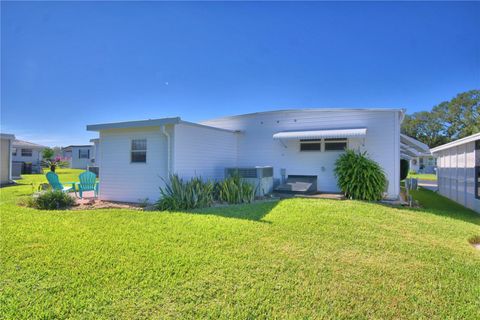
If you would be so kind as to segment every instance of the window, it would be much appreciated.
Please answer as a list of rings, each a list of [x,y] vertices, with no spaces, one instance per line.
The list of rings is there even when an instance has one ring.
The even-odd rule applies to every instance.
[[[146,163],[146,159],[147,147],[146,139],[134,139],[136,140],[132,140],[131,147],[131,162],[134,163]]]
[[[475,169],[475,197],[478,199],[480,199],[480,166],[476,166]]]
[[[16,156],[17,154],[17,148],[12,148],[12,156]]]
[[[300,140],[300,151],[321,151],[321,140],[315,139],[302,139],[304,140]]]
[[[32,149],[21,149],[21,156],[26,157],[32,157]]]
[[[325,151],[344,151],[347,147],[347,139],[325,139]]]
[[[79,149],[78,151],[78,155],[79,159],[89,159],[90,157],[90,150],[88,149]]]

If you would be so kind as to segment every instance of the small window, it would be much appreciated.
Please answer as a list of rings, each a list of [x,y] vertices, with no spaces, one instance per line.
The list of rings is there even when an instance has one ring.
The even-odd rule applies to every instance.
[[[146,163],[146,159],[147,147],[146,139],[134,139],[136,140],[132,140],[131,149],[131,162],[134,163]]]
[[[12,154],[13,156],[17,156],[17,148],[12,148]]]
[[[303,139],[305,140],[300,140],[300,151],[321,151],[321,140],[313,139]]]
[[[90,157],[90,150],[88,149],[79,149],[78,155],[79,159],[89,159]]]
[[[347,147],[347,140],[345,139],[325,139],[325,151],[344,151]]]
[[[24,157],[32,157],[32,149],[21,149],[21,155]]]
[[[480,199],[480,166],[476,166],[475,169],[475,197],[478,199]]]

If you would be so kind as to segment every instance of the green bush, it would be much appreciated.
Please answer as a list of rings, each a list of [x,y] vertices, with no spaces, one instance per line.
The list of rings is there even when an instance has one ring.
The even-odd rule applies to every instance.
[[[215,187],[216,188],[215,193],[218,200],[222,202],[226,202],[230,204],[250,203],[254,200],[256,189],[253,185],[241,179],[239,175],[235,175],[228,178],[217,183]]]
[[[171,175],[164,188],[160,187],[161,198],[156,203],[156,207],[160,210],[186,210],[211,206],[213,203],[213,188],[214,186],[212,182],[205,182],[200,178],[193,178],[186,182],[177,175]]]
[[[27,206],[42,210],[59,210],[69,208],[75,204],[75,200],[69,195],[60,191],[47,191],[35,196],[31,197],[27,199],[25,203]]]
[[[407,178],[409,171],[409,163],[407,160],[403,159],[401,159],[400,162],[400,181],[404,180]]]
[[[352,150],[347,150],[337,159],[334,171],[338,181],[338,185],[347,198],[360,200],[375,201],[381,200],[383,196],[383,193],[387,185],[387,181],[384,172],[378,163],[368,158],[365,152],[356,152]]]

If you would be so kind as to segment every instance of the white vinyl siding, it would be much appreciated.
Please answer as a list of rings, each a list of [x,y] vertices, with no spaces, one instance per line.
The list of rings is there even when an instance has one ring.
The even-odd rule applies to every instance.
[[[470,142],[454,146],[434,153],[437,158],[438,189],[440,194],[473,210],[480,212],[480,199],[475,198],[475,185],[476,175],[475,164],[476,160],[475,153],[475,141]]]
[[[379,163],[385,171],[388,181],[388,197],[397,199],[399,194],[400,128],[400,115],[398,111],[345,110],[334,111],[312,110],[290,111],[256,114],[234,117],[229,117],[202,122],[202,124],[233,130],[245,131],[238,137],[238,166],[274,166],[274,176],[278,181],[281,177],[281,169],[285,167],[287,175],[317,175],[318,190],[326,192],[335,192],[339,191],[333,172],[336,160],[341,152],[300,152],[299,141],[276,141],[272,139],[273,134],[284,131],[329,129],[348,128],[367,128],[366,138],[348,139],[349,148],[359,149],[368,152],[369,156]]]
[[[174,160],[175,159],[174,171],[185,178],[200,176],[205,179],[217,180],[224,178],[224,171],[226,167],[234,167],[237,163],[237,136],[241,134],[199,126],[187,124],[179,124],[175,126]]]
[[[99,192],[100,199],[107,200],[130,202],[138,202],[148,197],[150,202],[157,200],[160,196],[159,187],[164,185],[162,178],[165,179],[168,177],[167,168],[167,139],[161,132],[159,127],[150,127],[152,128],[122,129],[105,130],[100,132],[101,154],[101,164],[99,172],[100,187]],[[132,141],[138,139],[146,139],[148,149],[146,163],[131,163],[131,151]]]
[[[90,146],[73,146],[63,151],[63,157],[69,158],[70,168],[81,169],[87,169],[88,166],[93,164],[91,160],[93,155],[94,149],[94,145]]]
[[[1,163],[0,172],[0,184],[5,184],[9,182],[10,182],[11,174],[11,157],[10,152],[11,144],[11,140],[2,138],[1,140],[0,138],[0,154],[1,158],[0,165]]]

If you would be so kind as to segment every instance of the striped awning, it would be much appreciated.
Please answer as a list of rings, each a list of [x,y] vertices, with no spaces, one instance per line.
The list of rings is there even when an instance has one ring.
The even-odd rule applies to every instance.
[[[273,139],[291,140],[308,139],[336,138],[361,138],[365,137],[367,132],[367,128],[352,128],[350,129],[328,129],[320,130],[298,131],[285,131],[276,133],[273,135]]]

